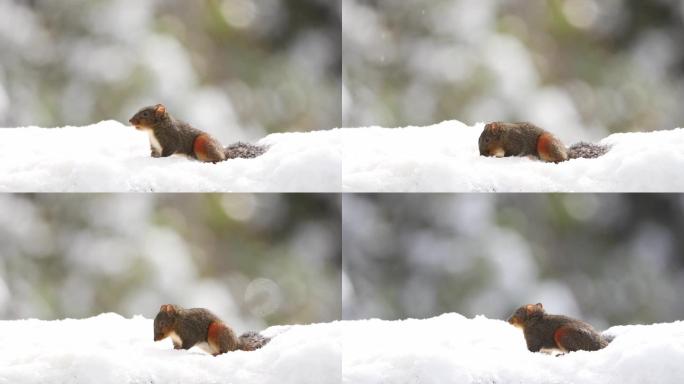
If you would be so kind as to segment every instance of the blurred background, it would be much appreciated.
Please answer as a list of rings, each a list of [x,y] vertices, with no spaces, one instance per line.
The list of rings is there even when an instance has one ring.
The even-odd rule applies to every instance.
[[[340,81],[341,77],[341,0],[96,0],[0,0],[0,127],[35,125],[48,127],[91,124],[108,118],[126,122],[142,106],[165,103],[172,114],[214,134],[221,140],[254,139],[270,132],[328,129],[339,126],[341,119]]]
[[[386,127],[431,124],[445,120],[457,119],[469,124],[498,120],[532,121],[556,133],[564,140],[599,139],[612,132],[647,131],[684,126],[684,10],[684,0],[633,1],[629,0],[422,0],[345,0],[343,4],[343,118],[345,126],[381,125]]]
[[[175,303],[187,307],[207,307],[239,330],[260,329],[268,325],[333,321],[341,316],[341,286],[340,201],[337,195],[314,194],[310,195],[290,194],[245,195],[235,194],[132,195],[124,194],[19,195],[3,194],[0,198],[0,282],[0,319],[38,318],[47,320],[69,317],[76,318],[89,317],[104,312],[116,312],[127,317],[138,314],[153,318],[163,303]]]
[[[482,314],[490,318],[506,319],[521,304],[542,302],[548,312],[579,317],[602,329],[612,325],[639,323],[668,322],[684,319],[684,302],[681,297],[684,283],[684,196],[673,194],[640,195],[636,194],[600,195],[585,194],[505,195],[453,194],[449,195],[401,194],[397,195],[344,195],[343,203],[343,318],[348,319],[382,318],[386,319],[427,318],[447,312],[457,312],[469,317]]]

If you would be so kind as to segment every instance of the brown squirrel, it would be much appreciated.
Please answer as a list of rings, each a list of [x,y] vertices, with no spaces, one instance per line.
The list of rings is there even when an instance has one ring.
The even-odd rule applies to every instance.
[[[553,350],[559,350],[564,353],[580,350],[595,351],[604,348],[609,344],[610,340],[599,333],[588,323],[562,315],[547,315],[541,303],[524,305],[518,308],[508,320],[509,323],[517,327],[522,328],[529,352],[533,352]]]
[[[176,119],[168,113],[165,106],[160,104],[143,108],[128,121],[139,130],[147,131],[150,137],[151,157],[166,157],[176,154],[182,154],[201,161],[214,163],[234,158],[252,158],[262,155],[268,149],[265,147],[239,142],[224,148],[217,139],[185,122]]]
[[[230,327],[224,323],[215,315],[205,308],[197,308],[185,309],[177,305],[167,304],[162,305],[154,320],[154,341],[159,341],[167,337],[171,337],[175,349],[189,349],[196,345],[214,356],[227,352],[237,350],[252,351],[262,347],[269,342],[270,338],[265,337],[256,332],[247,332],[238,337]]]
[[[569,159],[584,158],[596,158],[602,156],[610,149],[606,146],[582,142],[573,145],[566,149],[562,142],[549,132],[530,123],[523,122],[517,123],[493,122],[486,125],[479,139],[479,147],[480,155],[485,156],[505,157],[512,156],[532,156],[546,162],[561,162]]]

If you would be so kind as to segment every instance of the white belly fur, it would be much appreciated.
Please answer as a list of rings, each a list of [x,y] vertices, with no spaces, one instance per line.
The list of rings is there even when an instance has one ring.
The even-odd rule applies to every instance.
[[[160,155],[162,152],[162,147],[160,143],[156,137],[153,130],[149,129],[145,130],[148,134],[150,142],[150,144]]]
[[[174,332],[170,332],[169,336],[172,340],[174,344],[181,345],[182,345],[182,341],[179,335]]]
[[[219,352],[215,350],[209,343],[205,342],[202,342],[195,345],[195,347],[197,347],[208,353],[213,354]],[[178,334],[174,332],[172,332],[167,336],[169,337],[173,340],[174,344],[181,345],[182,347],[182,340]]]

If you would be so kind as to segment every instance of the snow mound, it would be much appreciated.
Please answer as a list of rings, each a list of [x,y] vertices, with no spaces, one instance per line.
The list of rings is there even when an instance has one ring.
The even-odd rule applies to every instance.
[[[684,191],[684,178],[681,171],[684,167],[684,129],[638,133],[616,133],[599,142],[612,146],[607,154],[597,159],[578,159],[556,164],[518,157],[492,158],[480,156],[477,142],[485,124],[467,126],[457,121],[449,121],[427,127],[385,128],[376,127],[349,129],[345,130],[343,141],[344,148],[342,177],[344,191],[353,192],[552,192],[560,191],[599,192],[661,192]]]
[[[621,326],[611,328],[604,333],[616,337],[608,347],[596,352],[579,351],[556,357],[542,353],[532,353],[527,350],[522,332],[504,321],[488,319],[480,316],[470,320],[458,314],[446,314],[432,319],[393,321],[372,320],[349,322],[344,330],[343,367],[345,384],[403,383],[440,384],[444,383],[473,384],[477,383],[506,384],[510,383],[543,384],[581,384],[680,383],[684,375],[684,321],[665,324]]]
[[[478,317],[469,319],[457,314],[445,314],[431,319],[394,321],[366,320],[272,327],[261,333],[274,339],[263,348],[252,352],[236,351],[214,357],[196,348],[189,350],[174,350],[170,338],[154,343],[152,321],[139,316],[129,319],[110,313],[83,320],[40,321],[36,320],[0,321],[0,384],[50,383],[99,383],[103,384],[154,383],[344,384],[449,384],[511,383],[546,384],[603,384],[680,383],[684,373],[684,322],[613,327],[603,333],[616,337],[607,348],[596,352],[579,351],[556,357],[542,353],[531,353],[526,348],[522,332],[503,321]]]
[[[178,156],[150,158],[147,134],[115,121],[105,121],[90,126],[49,129],[35,127],[0,129],[0,192],[340,192],[554,192],[558,191],[595,192],[684,192],[684,178],[680,175],[684,166],[684,129],[638,133],[613,134],[599,142],[612,147],[607,154],[597,159],[578,159],[556,164],[518,157],[490,158],[479,156],[477,141],[484,124],[470,127],[456,121],[445,122],[432,126],[387,129],[378,127],[337,129],[302,133],[273,133],[257,143],[271,147],[264,155],[254,159],[233,159],[216,164],[203,163]]]
[[[338,130],[271,134],[257,143],[271,146],[264,155],[254,159],[233,159],[215,164],[194,161],[182,156],[173,156],[165,158],[150,158],[149,139],[145,133],[115,121],[104,121],[90,126],[48,129],[35,127],[0,129],[0,191],[17,192],[125,192],[133,191],[152,192],[334,192],[340,191],[341,175],[341,147]]]
[[[0,321],[0,383],[15,384],[33,383],[108,384],[145,383],[149,384],[190,383],[240,383],[259,384],[266,383],[339,384],[341,380],[341,348],[336,323],[272,327],[261,333],[274,338],[264,347],[253,352],[235,351],[214,357],[196,348],[189,350],[174,350],[170,339],[153,342],[153,321],[139,316],[129,319],[110,313],[83,320],[42,321],[36,320]]]

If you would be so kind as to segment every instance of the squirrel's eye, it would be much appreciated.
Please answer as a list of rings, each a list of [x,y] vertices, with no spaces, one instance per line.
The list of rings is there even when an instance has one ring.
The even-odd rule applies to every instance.
[[[490,142],[490,138],[486,137],[488,138],[485,138],[485,143],[489,143]]]
[[[144,111],[143,114],[144,117],[148,117],[149,116],[149,112],[148,111]]]

